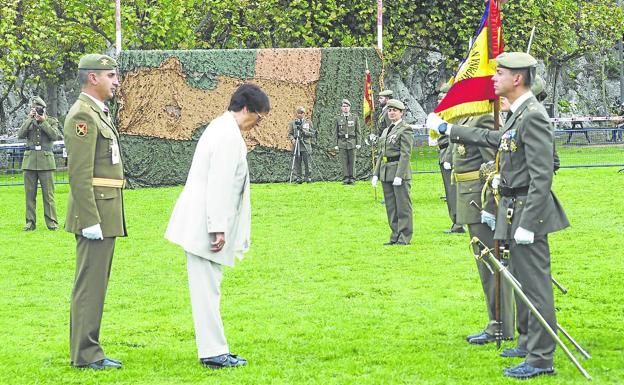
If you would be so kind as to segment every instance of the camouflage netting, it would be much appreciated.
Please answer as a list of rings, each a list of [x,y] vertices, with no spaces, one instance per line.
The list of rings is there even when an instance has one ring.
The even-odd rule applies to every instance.
[[[352,112],[361,117],[364,75],[367,61],[376,87],[382,64],[373,47],[348,49],[328,48],[321,49],[210,50],[206,51],[124,51],[120,59],[122,82],[117,99],[117,121],[120,132],[127,177],[132,187],[173,185],[184,183],[188,172],[197,140],[208,123],[225,111],[232,93],[239,84],[249,81],[261,86],[271,98],[272,110],[258,127],[245,134],[252,182],[288,181],[292,156],[286,135],[288,122],[293,119],[295,107],[304,105],[318,132],[318,138],[313,147],[313,176],[315,180],[341,180],[340,166],[335,146],[334,119],[340,111],[340,101],[346,97],[352,102]],[[362,179],[370,174],[370,147],[364,145],[358,154],[357,175]]]

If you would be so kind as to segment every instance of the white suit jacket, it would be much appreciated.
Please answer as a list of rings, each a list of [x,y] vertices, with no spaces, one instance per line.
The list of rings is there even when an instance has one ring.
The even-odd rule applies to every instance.
[[[241,259],[249,247],[251,218],[249,178],[247,160],[247,148],[233,115],[228,111],[209,124],[197,144],[185,186],[175,205],[165,234],[165,238],[181,247],[188,252],[224,265],[233,266],[236,258]],[[223,232],[225,236],[224,248],[218,252],[210,251],[212,240],[208,233]]]

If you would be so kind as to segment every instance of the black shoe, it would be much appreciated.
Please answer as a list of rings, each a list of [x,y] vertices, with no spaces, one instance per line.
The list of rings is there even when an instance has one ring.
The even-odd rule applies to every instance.
[[[383,244],[385,246],[395,245],[396,243],[397,242],[390,241]]]
[[[501,357],[509,358],[513,358],[517,357],[522,358],[526,357],[528,353],[527,351],[521,348],[515,347],[517,348],[508,348],[503,350],[500,354]]]
[[[496,338],[492,335],[489,334],[484,331],[479,335],[468,340],[469,344],[474,344],[481,345],[489,343],[497,341],[496,340]]]
[[[447,234],[454,234],[465,233],[465,229],[462,226],[454,224],[449,230],[445,230],[444,233]]]
[[[485,332],[483,331],[480,332],[466,336],[465,338],[468,343],[471,340],[469,339],[475,338],[480,336]]]
[[[58,230],[58,226],[51,226],[53,227],[48,227],[48,230],[52,231],[56,231]]]
[[[540,368],[534,367],[528,364],[525,361],[520,364],[514,367],[510,368],[505,368],[503,372],[505,376],[520,379],[526,379],[542,375],[555,375],[554,367],[544,368]]]
[[[312,183],[312,179],[311,178],[307,178],[306,182],[308,183]]]
[[[23,231],[34,231],[36,229],[36,225],[34,223],[30,222],[29,222],[23,227]]]
[[[403,241],[399,241],[395,243],[397,244],[395,245],[408,245],[410,244]]]
[[[86,369],[100,370],[111,369],[122,369],[122,363],[116,360],[105,358],[103,359],[89,364],[76,366],[77,368]]]
[[[217,356],[205,358],[200,358],[200,363],[205,366],[214,369],[219,369],[223,368],[232,367],[243,366],[247,364],[247,360],[245,359],[229,353]]]

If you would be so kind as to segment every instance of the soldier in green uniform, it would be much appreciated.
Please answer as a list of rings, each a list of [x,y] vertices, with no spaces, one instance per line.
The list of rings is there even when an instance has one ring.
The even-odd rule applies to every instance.
[[[377,122],[376,136],[379,137],[383,132],[391,123],[391,121],[388,116],[388,109],[387,102],[392,98],[393,92],[392,90],[384,90],[379,93],[379,98],[378,100],[381,110],[378,117]]]
[[[452,152],[449,148],[450,143],[448,138],[444,136],[439,138],[437,143],[439,152],[438,162],[444,186],[446,203],[449,216],[452,224],[450,229],[443,231],[447,234],[458,233],[464,233],[465,231],[463,227],[456,222],[456,197],[457,193],[455,184],[451,182],[452,160]],[[444,83],[439,90],[438,99],[438,103],[442,100],[450,88],[451,87],[448,83]]]
[[[539,103],[530,90],[535,77],[536,60],[530,55],[522,52],[501,53],[497,58],[497,69],[493,78],[496,95],[505,97],[509,100],[512,114],[505,124],[503,131],[498,131],[448,124],[433,113],[427,118],[427,125],[430,129],[449,136],[452,142],[483,146],[498,147],[497,166],[499,177],[493,184],[500,194],[498,213],[495,223],[495,238],[507,243],[510,251],[510,269],[519,282],[524,292],[553,330],[557,330],[550,266],[548,234],[570,226],[568,220],[559,202],[551,190],[554,164],[554,131],[544,107]],[[519,331],[526,326],[526,340],[519,339],[519,348],[526,351],[526,358],[521,364],[504,370],[504,376],[524,379],[540,375],[554,375],[553,357],[556,345],[553,339],[539,322],[535,316],[529,313],[526,325],[522,325],[524,320],[518,318]],[[519,315],[523,311],[521,302],[517,301]]]
[[[308,120],[305,116],[305,107],[301,106],[296,109],[296,118],[289,122],[288,137],[292,144],[292,148],[294,161],[292,173],[293,171],[296,183],[300,183],[304,180],[309,183],[313,181],[310,176],[310,167],[309,167],[311,152],[311,141],[315,134],[311,120]],[[303,159],[305,170],[305,177],[302,176],[301,165]]]
[[[351,105],[349,100],[343,98],[341,106],[341,114],[337,117],[335,122],[336,136],[336,144],[335,149],[339,151],[341,161],[343,176],[343,184],[353,184],[355,180],[356,149],[360,149],[360,126],[359,119],[355,115],[350,113]]]
[[[379,139],[380,153],[371,182],[374,188],[381,180],[383,189],[388,221],[391,231],[390,239],[384,245],[409,245],[413,234],[412,211],[412,206],[410,194],[412,172],[410,161],[413,144],[413,129],[402,118],[405,107],[401,100],[391,99],[388,103],[388,114],[392,123],[383,131]]]
[[[71,364],[76,367],[96,369],[121,368],[121,362],[106,357],[99,341],[101,318],[114,250],[116,237],[126,236],[122,189],[125,184],[118,132],[114,125],[108,109],[104,102],[112,98],[119,84],[115,60],[106,55],[89,54],[81,57],[78,68],[78,78],[82,92],[69,111],[64,124],[65,140],[68,156],[68,169],[70,190],[65,230],[76,235],[76,271],[71,303],[70,330],[70,346]]]
[[[495,149],[491,147],[482,147],[459,143],[452,145],[449,149],[452,154],[452,178],[456,187],[456,223],[460,225],[466,225],[471,239],[476,236],[490,248],[494,247],[494,231],[486,224],[481,222],[481,211],[494,212],[495,201],[492,194],[488,194],[484,202],[482,199],[482,192],[485,182],[480,179],[479,171],[482,165],[495,159]],[[485,344],[496,341],[495,335],[498,330],[496,318],[496,286],[495,277],[483,263],[477,261],[477,267],[484,292],[487,311],[489,321],[483,331],[466,337],[467,341],[472,344]],[[507,282],[500,280],[500,319],[502,323],[501,338],[509,340],[514,339],[514,305],[513,290]],[[458,124],[463,126],[484,128],[494,130],[494,119],[492,114],[486,114],[462,119]],[[478,247],[474,245],[474,253],[479,254]]]
[[[27,231],[36,230],[36,206],[37,184],[40,183],[43,197],[44,217],[48,229],[56,230],[58,226],[54,195],[54,171],[56,167],[54,156],[52,149],[54,140],[60,139],[60,132],[58,128],[58,120],[52,117],[48,117],[45,110],[47,104],[39,97],[35,97],[32,102],[32,107],[28,117],[21,126],[18,132],[18,138],[27,140],[27,148],[24,154],[22,165],[26,203],[26,223],[23,230]]]

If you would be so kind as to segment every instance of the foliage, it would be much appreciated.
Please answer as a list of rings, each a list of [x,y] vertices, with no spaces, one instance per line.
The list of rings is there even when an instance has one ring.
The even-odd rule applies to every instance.
[[[345,187],[337,183],[317,183],[310,185],[252,184],[252,247],[246,259],[224,272],[221,309],[230,350],[250,360],[246,368],[211,372],[198,365],[183,251],[162,238],[180,187],[131,190],[124,193],[129,238],[118,238],[100,336],[107,356],[124,361],[124,369],[97,373],[69,368],[69,302],[75,266],[75,239],[70,233],[47,231],[43,225],[28,234],[23,232],[23,189],[16,187],[1,187],[0,218],[0,305],[3,310],[0,320],[0,383],[16,385],[29,384],[171,385],[176,384],[324,384],[423,384],[428,385],[517,384],[502,376],[502,368],[520,363],[520,359],[502,359],[494,346],[471,346],[462,337],[484,327],[486,319],[482,290],[472,255],[467,246],[468,235],[443,235],[449,224],[446,206],[438,197],[444,193],[439,174],[417,175],[412,183],[415,234],[411,247],[384,247],[388,232],[384,205],[374,202],[371,187],[363,183]],[[621,303],[624,275],[621,235],[624,230],[621,212],[614,210],[614,198],[619,192],[618,175],[611,169],[560,170],[553,186],[573,226],[550,236],[553,276],[570,290],[566,296],[556,292],[557,320],[594,358],[580,361],[598,384],[619,384],[624,377],[621,343],[624,338]],[[588,384],[558,347],[554,358],[558,376],[536,380],[553,385],[583,385]],[[57,187],[57,211],[63,222],[68,196],[68,185]],[[504,347],[512,347],[516,342],[504,342]]]

